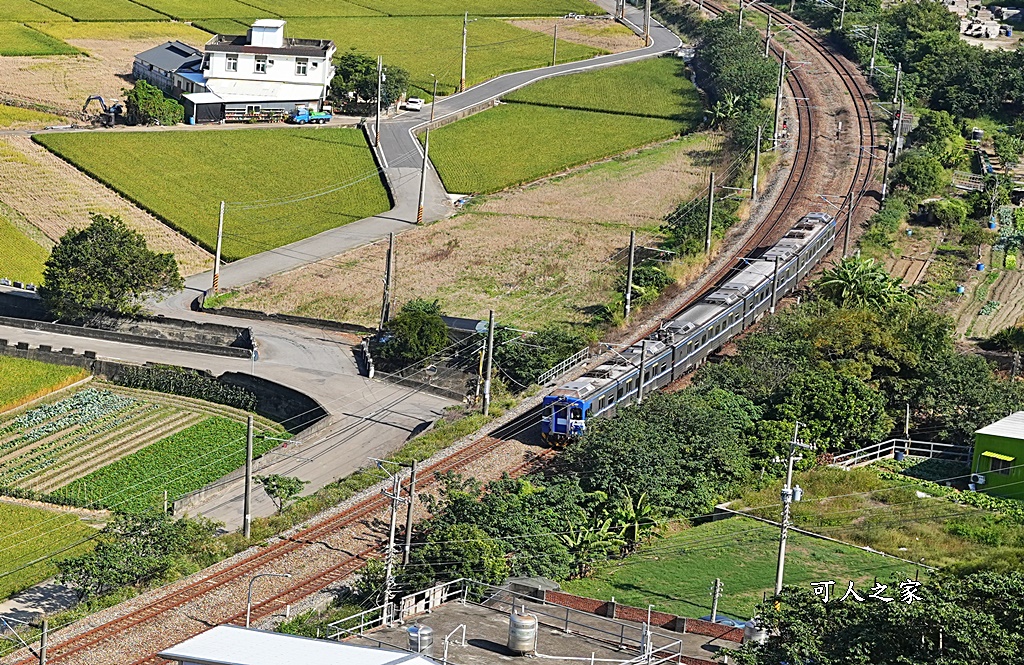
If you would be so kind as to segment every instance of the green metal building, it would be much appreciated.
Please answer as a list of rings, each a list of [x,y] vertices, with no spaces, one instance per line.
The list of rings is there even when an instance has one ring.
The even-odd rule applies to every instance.
[[[1024,498],[1024,411],[1012,414],[975,432],[975,442],[972,467],[973,474],[972,481],[978,489],[994,495],[1017,498]]]

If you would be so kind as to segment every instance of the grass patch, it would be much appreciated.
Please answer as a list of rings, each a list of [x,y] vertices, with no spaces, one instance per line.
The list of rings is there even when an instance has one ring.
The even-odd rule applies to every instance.
[[[4,105],[0,105],[0,127],[7,128],[19,127],[28,125],[37,126],[64,122],[64,119],[59,116],[49,113],[17,107]]]
[[[673,59],[657,59],[539,82],[514,93],[508,99],[517,102],[492,109],[434,131],[430,155],[448,191],[464,193],[489,193],[691,130],[699,121],[700,106],[694,86],[685,78],[685,66]],[[564,101],[559,103],[561,91],[565,91]]]
[[[571,12],[583,14],[603,14],[603,10],[591,3],[584,0],[475,0],[470,6],[462,0],[350,0],[356,3],[393,16],[412,16],[461,15],[468,10],[472,16],[562,16]]]
[[[211,417],[77,480],[55,493],[59,496],[84,497],[96,506],[128,512],[141,512],[162,504],[164,490],[173,499],[200,488],[245,464],[246,424],[222,417]],[[276,441],[257,435],[254,444],[254,455],[259,455],[278,445]],[[277,433],[277,438],[286,438],[287,434]]]
[[[0,533],[0,600],[55,575],[57,571],[53,558],[34,563],[38,558],[64,551],[64,556],[77,555],[91,548],[91,543],[81,543],[82,540],[95,534],[96,530],[83,522],[76,515],[64,514],[0,501],[0,524],[4,525]]]
[[[341,52],[350,49],[374,57],[381,54],[386,62],[409,70],[411,86],[425,92],[432,91],[432,74],[438,76],[438,93],[449,94],[458,86],[463,21],[461,4],[457,16],[376,18],[297,18],[288,20],[288,33],[291,37],[333,39]],[[473,85],[505,73],[549,65],[552,45],[550,36],[522,29],[497,19],[482,19],[469,24],[467,36],[467,83]],[[591,47],[560,41],[558,47],[559,60],[565,62],[585,59],[604,52]]]
[[[130,21],[126,22],[94,21],[44,24],[35,27],[56,38],[64,40],[101,40],[114,41],[161,40],[170,41],[177,40],[193,44],[203,44],[211,37],[204,31],[182,23],[167,21]]]
[[[597,71],[543,80],[509,94],[504,101],[582,110],[671,119],[689,123],[699,121],[701,110],[699,99],[687,77],[685,64],[679,59],[666,57],[605,68]]]
[[[138,4],[163,14],[180,19],[217,18],[265,18],[273,16],[272,12],[261,11],[250,5],[234,0],[137,0]]]
[[[0,14],[6,21],[70,21],[68,17],[57,13],[31,0],[0,0]]]
[[[85,377],[88,373],[81,368],[50,364],[37,361],[6,356],[0,356],[0,411],[8,410],[75,382]]]
[[[324,195],[289,204],[253,208],[229,203],[226,214],[223,254],[229,261],[265,251],[390,209],[388,195],[376,173],[377,168],[361,131],[353,128],[328,129],[318,128],[209,132],[138,132],[118,134],[77,133],[35,135],[40,143],[149,210],[208,249],[215,247],[219,201],[246,202],[286,199],[341,188]],[[253,159],[265,155],[273,159]]]
[[[570,593],[601,599],[615,598],[618,603],[640,607],[652,602],[657,610],[690,617],[699,617],[710,613],[711,598],[708,590],[716,578],[722,579],[724,586],[718,612],[742,619],[750,618],[765,595],[773,593],[778,553],[778,527],[744,518],[734,518],[681,530],[659,540],[627,559],[600,567],[592,578],[563,582],[562,588]],[[852,579],[863,596],[874,577],[886,580],[894,570],[905,572],[909,565],[852,547],[832,543],[790,531],[785,570],[786,585],[809,587],[812,582],[834,580],[843,594]]]
[[[0,56],[30,56],[53,55],[67,55],[78,54],[78,50],[67,44],[23,24],[11,22],[0,22]]]
[[[677,121],[655,118],[641,118],[618,114],[598,113],[519,104],[508,104],[467,118],[432,132],[430,156],[448,191],[462,193],[490,193],[518,184],[532,181],[549,174],[662,139],[684,131],[686,127]]]
[[[48,7],[61,14],[69,16],[78,21],[150,21],[164,19],[164,15],[128,0],[36,0],[41,4]]]
[[[29,238],[4,217],[0,215],[0,267],[0,277],[4,277],[14,280],[39,285],[42,281],[42,274],[45,260],[50,256],[48,251]],[[0,406],[4,402],[0,398]]]

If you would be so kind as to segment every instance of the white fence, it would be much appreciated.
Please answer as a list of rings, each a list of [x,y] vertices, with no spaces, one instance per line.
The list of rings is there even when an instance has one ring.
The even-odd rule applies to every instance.
[[[559,363],[543,374],[538,377],[537,384],[542,385],[566,372],[571,368],[589,359],[589,347],[586,347]]]
[[[835,456],[830,466],[850,469],[869,464],[880,459],[894,458],[898,452],[908,456],[931,458],[943,458],[969,462],[971,458],[971,447],[962,445],[934,442],[903,439],[891,439],[864,448]]]

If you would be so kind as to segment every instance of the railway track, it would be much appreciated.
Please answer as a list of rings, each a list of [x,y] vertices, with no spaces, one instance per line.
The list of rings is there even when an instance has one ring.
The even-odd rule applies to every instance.
[[[289,554],[340,530],[371,519],[387,508],[388,500],[380,494],[362,500],[350,508],[256,552],[228,568],[214,573],[155,599],[132,613],[106,622],[61,642],[52,641],[47,660],[52,663],[66,662],[122,635],[217,590],[246,578],[260,570],[266,570]],[[771,15],[774,21],[792,23],[793,31],[837,74],[853,100],[857,116],[858,145],[856,163],[846,195],[846,217],[838,222],[843,235],[850,233],[853,211],[869,190],[875,162],[874,154],[863,147],[874,145],[876,139],[867,88],[852,65],[831,52],[819,36],[773,7],[756,7],[757,11]],[[798,137],[793,173],[766,218],[737,252],[737,256],[745,256],[781,236],[804,210],[794,210],[807,195],[808,175],[814,150],[815,119],[809,104],[797,104]],[[376,543],[347,556],[327,569],[299,580],[273,596],[253,605],[252,616],[257,620],[267,617],[300,600],[346,578],[359,569],[367,559],[381,555],[381,543]],[[436,474],[460,469],[491,454],[505,441],[539,420],[539,409],[535,409],[488,436],[423,469],[419,489],[435,484]],[[131,665],[157,665],[167,662],[154,654],[188,637],[180,633],[166,636],[166,643],[146,643],[149,655],[134,661]],[[546,450],[511,470],[512,475],[527,473],[553,456],[554,451]],[[801,72],[795,71],[788,78],[795,97],[808,97],[808,86]],[[706,281],[708,289],[723,279],[735,268],[728,264]],[[244,623],[244,611],[221,618],[220,623]],[[726,8],[712,1],[703,5],[715,14],[725,13]],[[36,658],[23,658],[12,665],[34,665]],[[705,293],[706,289],[698,292],[689,302],[697,300]],[[203,630],[197,626],[193,634]]]

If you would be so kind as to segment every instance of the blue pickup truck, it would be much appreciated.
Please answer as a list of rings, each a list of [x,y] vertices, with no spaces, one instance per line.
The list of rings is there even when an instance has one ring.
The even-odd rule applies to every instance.
[[[309,123],[316,124],[324,124],[330,122],[333,116],[330,108],[326,107],[320,111],[310,111],[309,107],[302,106],[294,109],[289,116],[288,121],[294,124],[305,124]]]

